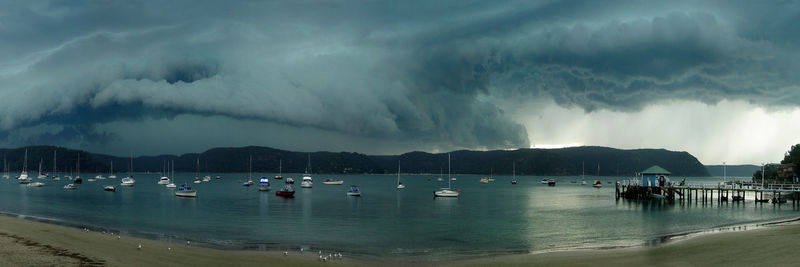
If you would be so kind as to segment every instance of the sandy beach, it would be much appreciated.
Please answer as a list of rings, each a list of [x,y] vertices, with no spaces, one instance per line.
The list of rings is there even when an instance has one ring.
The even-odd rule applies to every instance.
[[[767,226],[754,230],[704,234],[696,237],[671,242],[661,245],[650,247],[640,247],[604,250],[580,250],[534,254],[502,256],[463,261],[452,266],[795,266],[800,259],[800,255],[795,252],[800,235],[800,224],[792,223],[786,223]]]
[[[419,261],[397,262],[385,262],[345,257],[336,260],[320,261],[317,253],[290,251],[287,256],[278,251],[267,252],[253,251],[233,251],[175,244],[159,241],[94,232],[68,227],[0,215],[0,266],[230,266],[258,266],[271,265],[294,266],[374,266],[379,265],[488,266],[662,266],[778,265],[779,266],[792,265],[800,259],[793,251],[800,236],[800,224],[792,223],[767,226],[754,230],[706,234],[657,246],[601,250],[578,250],[546,253],[498,256],[457,261],[448,263]]]
[[[0,215],[0,266],[176,266],[268,266],[272,265],[291,266],[363,266],[365,262],[352,259],[345,256],[340,259],[321,262],[317,253],[291,251],[285,257],[282,252],[236,251],[223,250],[192,246],[171,244],[166,242],[86,231],[79,229]],[[142,249],[137,249],[141,243]]]

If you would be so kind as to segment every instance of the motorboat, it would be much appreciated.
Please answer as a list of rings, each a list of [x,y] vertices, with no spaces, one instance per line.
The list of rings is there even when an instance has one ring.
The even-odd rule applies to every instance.
[[[171,182],[172,183],[170,183],[164,186],[167,188],[176,188],[176,184],[175,184]]]
[[[311,172],[310,154],[309,152],[308,157],[308,165],[306,173],[303,176],[301,182],[301,187],[306,188],[311,188],[313,185],[313,180],[311,176],[312,170]]]
[[[485,183],[489,183],[489,178],[487,177],[482,177],[479,182],[482,183],[487,184]]]
[[[441,182],[445,180],[443,178],[439,178],[438,177],[437,181]]]
[[[97,180],[94,178],[90,178],[86,180],[89,182],[94,182]]]
[[[287,177],[285,183],[288,184],[294,184],[294,179],[290,177]]]
[[[194,178],[193,183],[198,184],[202,183],[202,181],[199,177],[195,177],[195,180]]]
[[[435,191],[434,192],[434,197],[458,197],[460,194],[460,190],[453,190],[451,185],[451,181],[453,181],[453,179],[448,179],[448,188],[440,188],[439,190]],[[451,174],[450,157],[450,156],[449,152],[448,155],[448,178]]]
[[[196,190],[186,185],[188,184],[185,183],[175,191],[175,195],[181,197],[196,197],[197,193]]]
[[[347,196],[361,196],[361,192],[358,186],[356,185],[351,185],[349,190],[347,192]]]
[[[551,178],[549,179],[548,180],[548,186],[555,186],[556,184],[556,180]]]
[[[543,179],[539,182],[542,184],[547,184],[549,183],[549,179],[545,178],[546,179]]]
[[[259,191],[268,191],[270,190],[270,186],[269,179],[266,177],[261,177],[260,181],[259,182]]]
[[[171,182],[170,178],[166,177],[167,176],[162,176],[157,183],[158,184],[164,184],[162,185],[170,184]]]
[[[115,191],[115,187],[114,186],[106,185],[108,186],[104,186],[103,189],[105,191]]]
[[[603,186],[602,182],[598,180],[596,180],[594,181],[592,186],[596,188],[599,188]]]
[[[304,175],[302,179],[301,186],[301,187],[306,188],[311,188],[313,185],[313,180],[311,176],[309,175]]]
[[[121,179],[121,186],[134,186],[135,182],[136,181],[132,178],[130,177],[126,177]]]
[[[76,189],[79,187],[75,184],[74,184],[70,183],[72,184],[68,184],[63,187],[65,189]]]
[[[339,180],[330,178],[326,178],[323,182],[324,184],[331,185],[342,185],[344,181],[343,180]]]
[[[294,197],[295,191],[292,187],[291,185],[287,184],[281,189],[282,190],[276,191],[276,196],[287,197]]]
[[[42,182],[31,182],[33,183],[28,183],[27,186],[30,187],[40,187],[44,186],[44,183]]]
[[[207,175],[203,177],[202,181],[205,182],[210,182],[211,180],[211,176]]]

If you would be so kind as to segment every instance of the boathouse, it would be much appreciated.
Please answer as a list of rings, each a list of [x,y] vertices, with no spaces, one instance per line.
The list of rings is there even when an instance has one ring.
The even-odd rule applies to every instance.
[[[660,167],[660,166],[655,165],[641,172],[642,182],[642,187],[658,187],[667,185],[669,182],[669,178],[670,172]]]

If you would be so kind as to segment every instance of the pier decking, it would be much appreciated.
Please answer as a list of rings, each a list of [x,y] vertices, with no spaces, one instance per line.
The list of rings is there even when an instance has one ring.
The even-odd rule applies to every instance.
[[[751,196],[750,200],[756,203],[764,203],[771,202],[775,204],[787,203],[790,199],[793,205],[800,205],[800,184],[774,184],[764,185],[747,182],[737,182],[725,184],[713,185],[669,185],[645,187],[639,185],[634,180],[616,181],[615,198],[640,199],[658,199],[675,200],[691,202],[713,202],[711,201],[724,202],[730,201],[745,203]],[[765,192],[768,198],[764,198]]]

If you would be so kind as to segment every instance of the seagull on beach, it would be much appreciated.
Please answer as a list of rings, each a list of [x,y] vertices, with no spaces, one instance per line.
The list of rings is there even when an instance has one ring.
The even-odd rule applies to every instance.
[[[143,249],[142,248],[142,246],[140,243],[137,248],[139,250]]]
[[[187,240],[186,243],[187,247],[188,246],[190,245],[190,241]]]
[[[300,254],[302,254],[304,250],[304,248],[300,248]]]
[[[285,256],[289,255],[288,254],[288,251],[284,251],[283,254]]]
[[[121,236],[118,235],[118,237],[117,235],[118,239],[121,239]]]

